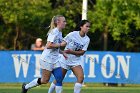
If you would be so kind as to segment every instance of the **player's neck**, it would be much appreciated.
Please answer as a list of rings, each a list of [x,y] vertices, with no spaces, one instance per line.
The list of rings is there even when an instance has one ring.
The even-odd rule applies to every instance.
[[[57,27],[57,28],[61,33],[62,29],[62,28]]]
[[[86,36],[84,35],[86,34],[81,31],[79,31],[80,36],[82,37]]]

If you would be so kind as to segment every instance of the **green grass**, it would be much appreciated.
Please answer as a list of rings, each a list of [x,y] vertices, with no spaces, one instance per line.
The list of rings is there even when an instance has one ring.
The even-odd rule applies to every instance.
[[[126,85],[123,87],[120,86],[116,87],[107,87],[102,85],[104,84],[96,84],[92,83],[88,83],[87,82],[86,87],[83,87],[81,93],[140,93],[140,85]],[[0,83],[0,93],[21,93],[21,84],[19,83],[15,84],[15,83],[8,84],[10,83],[6,84],[8,83]],[[28,92],[29,93],[47,93],[48,89],[48,88],[50,84],[46,84],[48,85],[44,85],[30,89]],[[71,83],[65,83],[63,87],[63,93],[73,93],[73,85],[75,84]]]

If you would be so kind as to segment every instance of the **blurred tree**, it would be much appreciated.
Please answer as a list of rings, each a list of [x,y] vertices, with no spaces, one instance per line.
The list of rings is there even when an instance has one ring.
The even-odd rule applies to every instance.
[[[112,50],[117,51],[115,50],[126,51],[132,51],[131,49],[137,46],[140,39],[140,33],[139,34],[140,28],[140,1],[134,0],[98,0],[92,11],[90,9],[88,12],[88,19],[90,19],[93,23],[91,27],[92,27],[93,32],[97,31],[101,31],[102,32],[103,42],[104,45],[103,50]],[[116,43],[120,45],[117,45],[111,44],[108,43],[108,38],[111,37],[112,37],[113,41],[118,42]],[[139,35],[135,35],[137,32]],[[114,48],[117,47],[119,48]],[[114,49],[111,49],[112,48]],[[119,49],[120,48],[122,49]]]
[[[40,37],[44,39],[48,30],[47,26],[48,27],[50,23],[52,16],[59,14],[63,15],[66,17],[67,23],[66,29],[64,31],[64,35],[65,35],[73,30],[77,23],[81,20],[82,4],[82,0],[25,0],[9,0],[0,0],[0,33],[1,35],[0,39],[1,49],[29,49],[30,44],[34,42],[36,37]],[[140,1],[136,0],[88,0],[88,8],[87,17],[91,22],[91,28],[89,34],[91,41],[89,48],[91,50],[102,50],[123,51],[134,51],[134,49],[136,49],[140,51],[139,49],[140,43],[139,44],[140,38]]]
[[[5,49],[15,49],[13,50],[20,49],[25,49],[29,48],[27,47],[31,42],[28,40],[32,40],[30,39],[38,37],[38,35],[43,36],[44,33],[41,28],[44,24],[48,24],[47,25],[50,23],[46,20],[50,20],[51,11],[47,11],[50,10],[50,5],[47,0],[25,0],[9,0],[1,0],[0,3],[0,14],[2,17],[6,26],[7,30],[5,28],[5,31],[1,30],[2,35],[1,40],[4,40],[0,43],[5,46]],[[7,42],[9,43],[4,43]],[[6,42],[3,42],[4,41]]]
[[[53,8],[53,10],[56,14],[60,14],[59,13],[64,15],[66,17],[67,23],[66,29],[64,31],[64,35],[65,35],[70,32],[73,31],[73,30],[77,24],[81,21],[82,13],[82,2],[83,4],[82,0],[50,0],[52,8]],[[91,10],[93,10],[93,6],[96,2],[96,0],[89,0],[89,4],[88,5],[89,11],[95,12]]]
[[[81,11],[82,5],[82,0],[75,0],[77,1],[73,0],[50,0],[51,4],[52,7],[55,14],[53,15],[57,14],[61,14],[65,16],[66,17],[67,25],[65,30],[64,31],[64,35],[65,35],[70,32],[73,31],[73,30],[76,25],[76,23],[78,23],[81,19],[81,13],[82,9]]]

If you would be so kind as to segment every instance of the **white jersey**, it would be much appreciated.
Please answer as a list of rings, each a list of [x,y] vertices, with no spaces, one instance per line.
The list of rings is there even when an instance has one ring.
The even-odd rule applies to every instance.
[[[90,40],[88,36],[86,35],[83,37],[81,37],[79,31],[74,31],[70,33],[64,38],[64,41],[68,42],[67,43],[66,48],[65,46],[65,50],[70,49],[76,51],[82,50],[86,51],[88,47]],[[81,60],[80,57],[77,56],[72,54],[67,54],[68,58],[67,61],[67,65],[70,65],[68,64],[73,65],[77,64],[78,63],[76,62]]]
[[[60,48],[56,48],[50,49],[45,48],[44,51],[43,51],[41,56],[40,59],[50,63],[56,63],[58,59],[59,55],[59,52]],[[58,28],[54,28],[48,35],[47,41],[53,42],[54,44],[59,43],[61,43],[63,38],[62,37],[62,32],[59,31]]]

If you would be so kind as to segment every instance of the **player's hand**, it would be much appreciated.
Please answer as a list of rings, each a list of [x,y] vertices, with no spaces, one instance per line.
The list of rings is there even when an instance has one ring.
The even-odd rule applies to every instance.
[[[64,52],[62,53],[65,59],[67,59],[68,58],[66,53]]]
[[[68,49],[69,50],[64,50],[65,53],[70,54],[72,53],[72,50]]]

